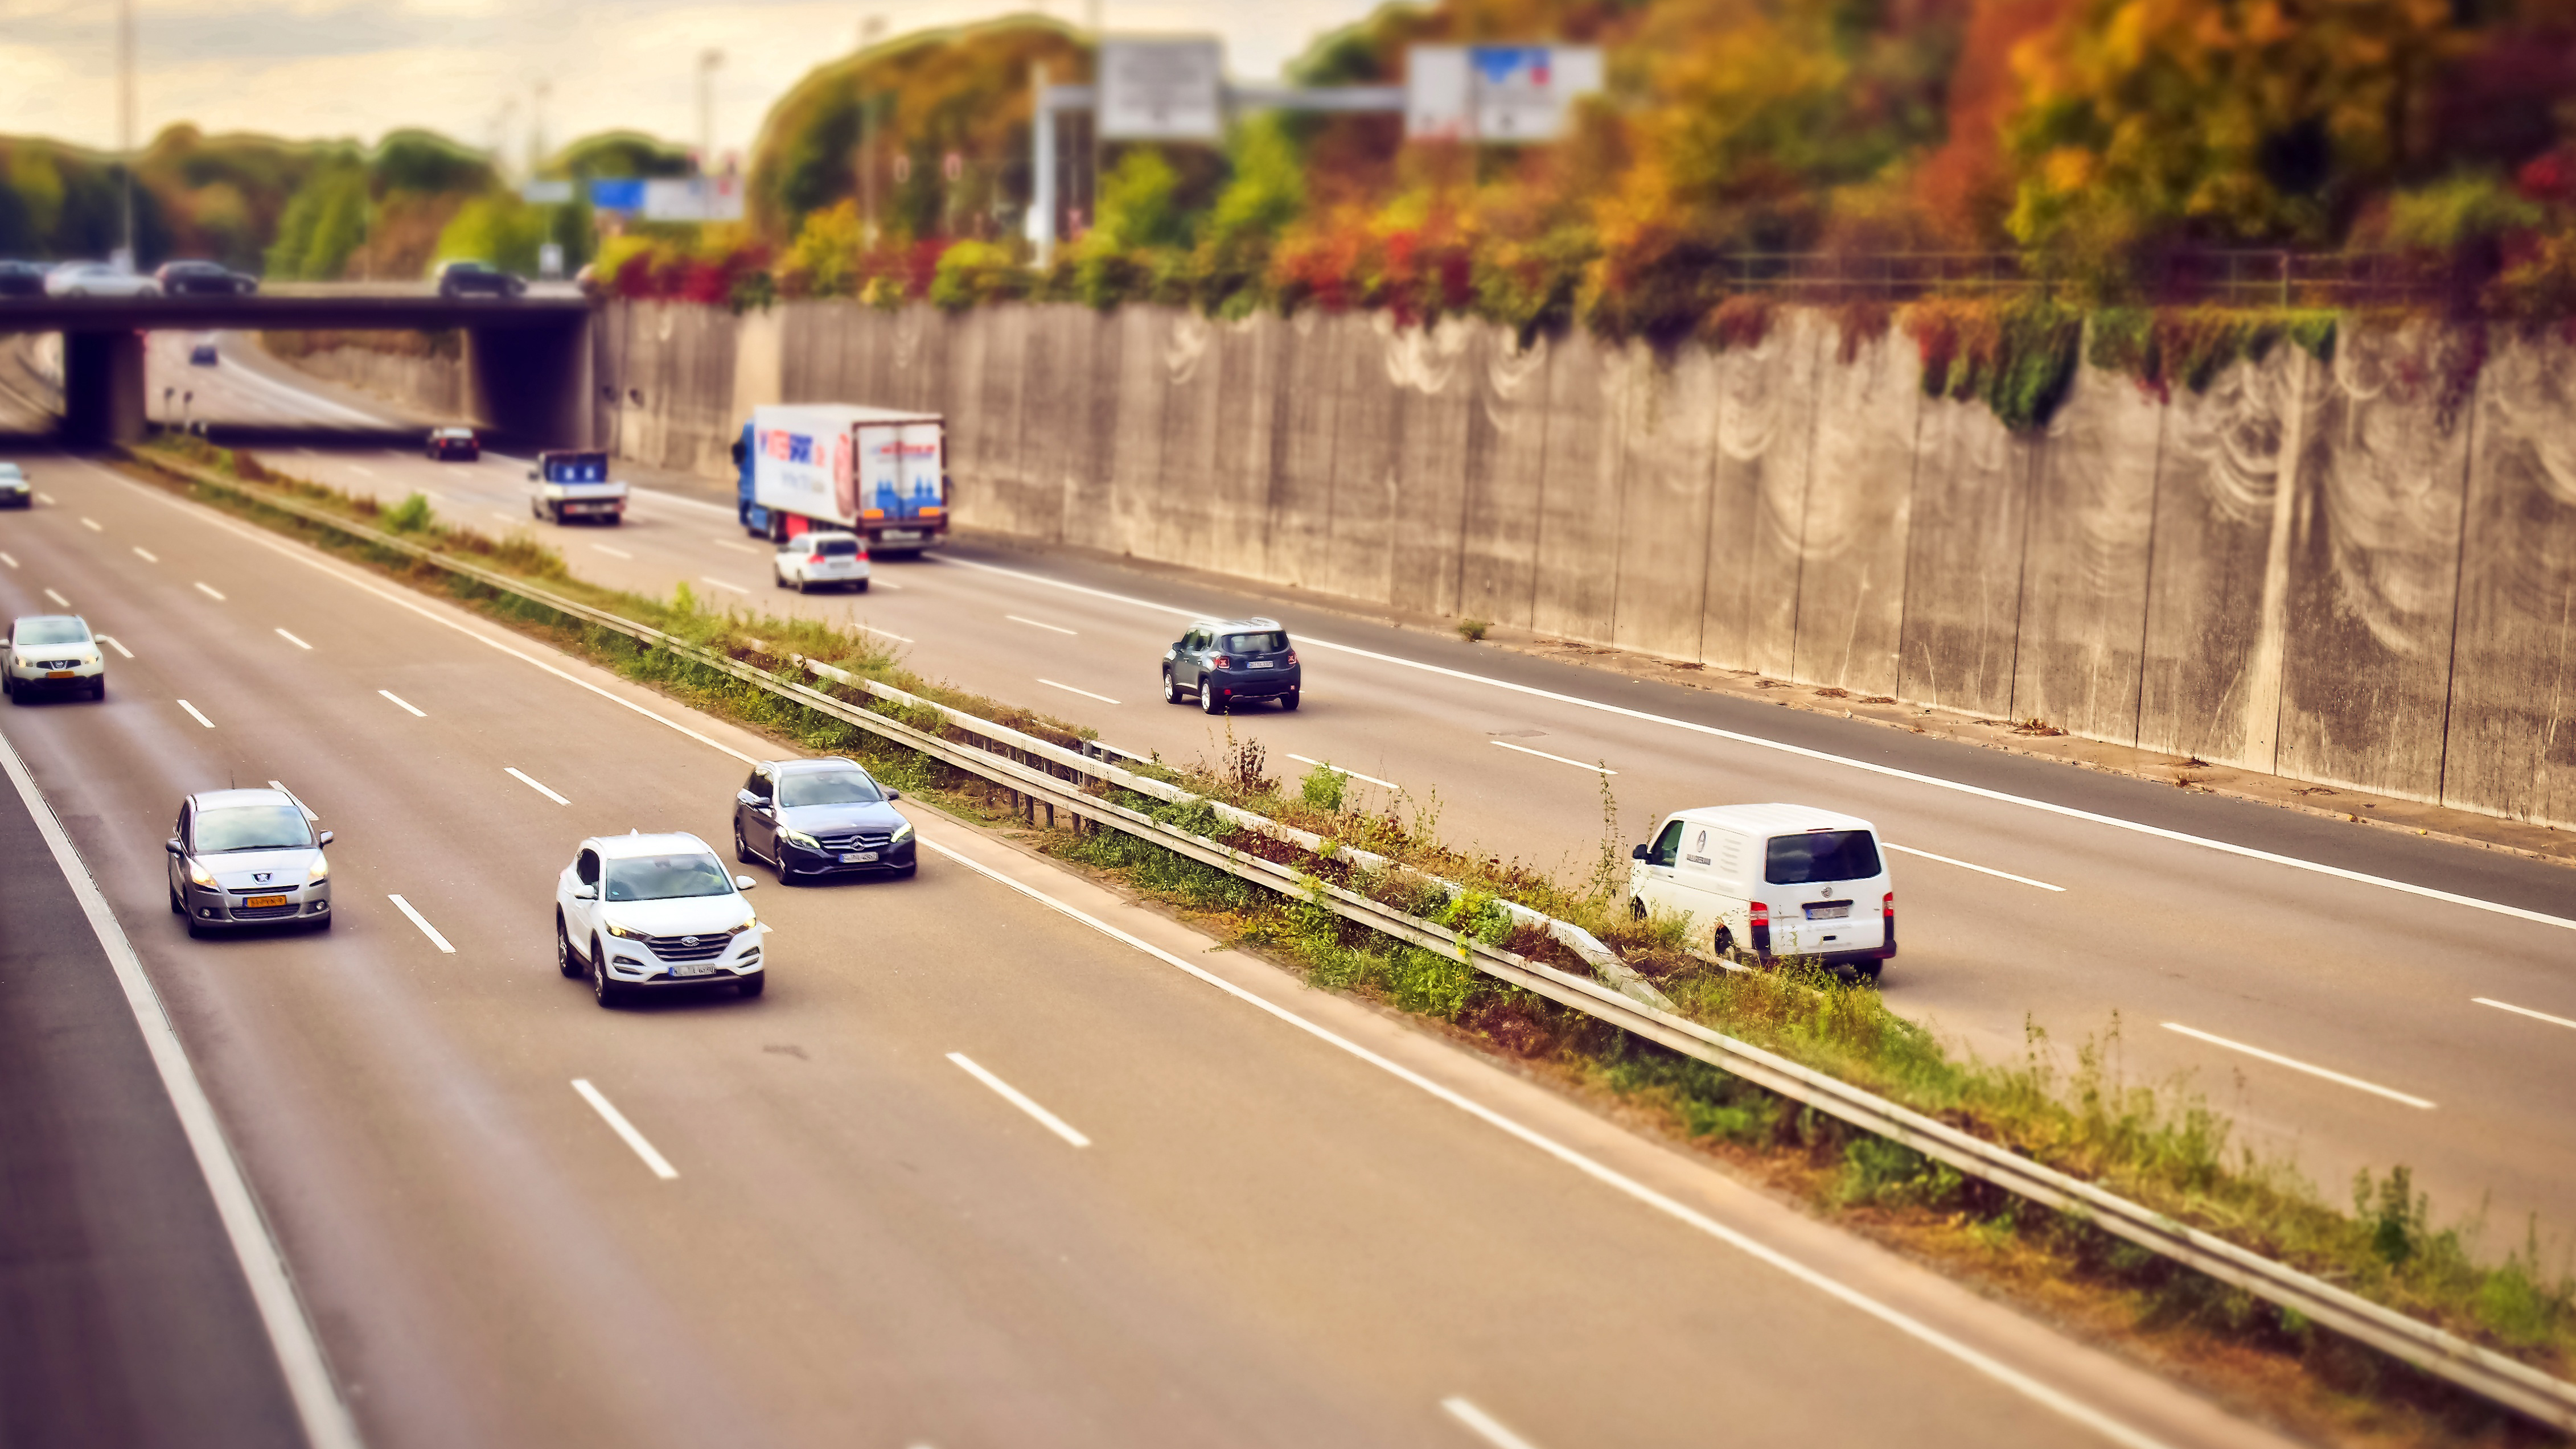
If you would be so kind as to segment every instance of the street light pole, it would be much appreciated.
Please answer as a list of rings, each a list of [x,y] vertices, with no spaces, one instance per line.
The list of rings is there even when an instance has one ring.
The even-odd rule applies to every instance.
[[[133,0],[119,0],[117,43],[119,82],[119,148],[122,160],[122,247],[128,268],[136,266],[134,189],[136,105],[134,75],[135,53],[135,30]]]
[[[860,178],[865,216],[864,243],[873,249],[878,235],[874,130],[875,97],[865,83],[866,54],[885,29],[883,16],[871,15],[862,23],[860,31],[860,82],[858,95],[861,113],[861,149]]]
[[[712,83],[713,72],[724,63],[724,51],[709,47],[700,54],[697,70],[700,150],[699,169],[701,175],[712,175],[714,170],[714,133]]]

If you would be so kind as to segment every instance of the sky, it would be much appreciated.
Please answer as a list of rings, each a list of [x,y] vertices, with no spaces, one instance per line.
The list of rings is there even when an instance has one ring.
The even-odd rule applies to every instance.
[[[1086,0],[844,0],[730,0],[136,0],[138,143],[174,121],[191,120],[209,133],[245,129],[295,138],[350,137],[371,141],[393,128],[422,125],[523,160],[537,116],[550,144],[609,128],[634,128],[688,143],[698,136],[695,71],[702,51],[723,51],[713,90],[717,150],[746,151],[770,105],[815,65],[855,50],[863,21],[882,15],[891,34],[1032,10],[1080,25]],[[104,149],[116,145],[115,6],[108,0],[0,0],[0,133],[42,134]],[[1114,32],[1202,32],[1224,37],[1229,71],[1240,80],[1271,79],[1318,34],[1366,15],[1374,0],[1103,0],[1102,24]]]

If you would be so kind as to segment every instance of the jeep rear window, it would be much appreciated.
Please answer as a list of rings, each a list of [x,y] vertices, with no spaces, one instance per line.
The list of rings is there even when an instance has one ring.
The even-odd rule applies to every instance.
[[[1276,632],[1232,634],[1225,639],[1225,652],[1253,654],[1282,652],[1288,647],[1284,633]]]
[[[1832,882],[1868,879],[1880,874],[1880,858],[1871,832],[1861,830],[1825,830],[1772,838],[1767,845],[1765,880],[1776,885]]]

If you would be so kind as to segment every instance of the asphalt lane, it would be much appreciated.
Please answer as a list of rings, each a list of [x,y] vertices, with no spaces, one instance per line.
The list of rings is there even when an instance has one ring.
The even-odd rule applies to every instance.
[[[1320,996],[970,832],[925,819],[927,840],[1161,943],[1149,954],[938,852],[913,882],[754,893],[776,934],[777,983],[757,1002],[720,993],[606,1013],[551,969],[552,879],[582,833],[681,826],[718,840],[752,739],[291,546],[79,464],[61,469],[53,506],[12,524],[0,606],[23,611],[56,589],[134,652],[112,664],[109,700],[22,707],[8,725],[130,931],[241,1151],[371,1443],[1473,1443],[1442,1401],[1461,1394],[1538,1444],[1704,1442],[1715,1403],[1734,1433],[1940,1443],[2258,1443],[2261,1434],[1352,1004]],[[283,779],[333,827],[334,930],[191,943],[167,913],[160,841],[183,790]],[[961,1054],[1083,1134],[1077,1148],[954,1062]],[[573,1083],[586,1082],[675,1174],[664,1179]],[[389,900],[398,893],[455,946],[445,954]]]
[[[2500,1253],[2531,1213],[2551,1240],[2576,1232],[2576,1128],[2553,1105],[2576,1096],[2576,1057],[2562,1029],[2479,998],[2576,1020],[2576,934],[2563,926],[2210,848],[2206,840],[2547,916],[2576,918],[2576,884],[2563,867],[2392,834],[1800,711],[1587,671],[1337,614],[1227,594],[1200,580],[1147,579],[1098,562],[962,547],[945,561],[881,562],[868,595],[800,595],[775,589],[766,550],[705,500],[640,489],[624,527],[530,525],[596,581],[663,595],[682,582],[711,603],[797,611],[874,630],[922,671],[1095,728],[1113,744],[1176,758],[1216,759],[1245,739],[1263,744],[1273,773],[1292,778],[1324,759],[1405,789],[1443,834],[1580,878],[1601,852],[1605,781],[1619,814],[1617,856],[1667,810],[1718,800],[1791,800],[1872,818],[1891,842],[1927,853],[1896,860],[1903,953],[1882,980],[1888,1001],[1987,1059],[2020,1059],[2034,1025],[2051,1036],[2067,1069],[2088,1041],[2117,1082],[2206,1097],[2235,1123],[2240,1141],[2330,1184],[2408,1164],[2445,1215],[2486,1209]],[[1187,617],[1281,616],[1299,636],[1311,685],[1296,715],[1261,705],[1219,720],[1160,702],[1153,667]],[[457,521],[503,530],[527,519],[520,460],[438,465],[408,454],[312,450],[280,460],[331,484],[389,499],[418,489]],[[2086,811],[2142,830],[2054,812]],[[1391,793],[1359,779],[1363,799]]]
[[[98,939],[17,791],[0,785],[0,1024],[0,1332],[0,1442],[15,1446],[266,1446],[298,1444],[303,1438],[268,1338],[193,1153]]]

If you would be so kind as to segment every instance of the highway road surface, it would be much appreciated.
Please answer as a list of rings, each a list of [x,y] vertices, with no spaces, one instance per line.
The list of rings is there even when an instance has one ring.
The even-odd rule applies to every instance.
[[[263,1216],[231,1225],[237,1262],[284,1261],[297,1296],[251,1310],[227,1274],[164,1289],[199,1329],[146,1366],[110,1342],[55,1393],[133,1373],[210,1374],[246,1337],[310,1351],[370,1445],[1534,1445],[1777,1443],[2260,1445],[2268,1435],[1380,1014],[1316,992],[981,834],[915,810],[928,850],[917,880],[753,892],[773,935],[772,986],[604,1012],[553,968],[552,883],[580,836],[636,828],[721,836],[755,739],[428,600],[79,460],[39,459],[43,506],[0,519],[0,609],[76,608],[113,641],[107,698],[6,707],[0,729],[76,848],[184,1043]],[[334,930],[191,942],[166,907],[163,841],[183,792],[274,779],[295,790],[333,831]],[[235,1401],[120,1443],[277,1444],[276,1393],[254,1382]],[[118,1108],[161,1137],[160,1191],[200,1195],[129,1067]],[[648,504],[645,525],[605,540],[699,548],[720,532]],[[46,928],[46,968],[97,971],[77,933]],[[919,570],[923,595],[975,578],[953,567]],[[63,913],[51,887],[12,894],[12,906]],[[1085,658],[1054,644],[1030,652],[1066,673]],[[0,830],[21,869],[39,869],[21,831]],[[1098,627],[1072,595],[1048,622]],[[13,1261],[0,1292],[32,1291]]]
[[[1986,1058],[2020,1059],[2030,1024],[2045,1030],[2069,1067],[2076,1044],[2119,1032],[2105,1060],[2129,1084],[2185,1082],[2235,1122],[2240,1142],[2291,1160],[2337,1201],[2357,1170],[2409,1165],[2446,1221],[2487,1208],[2486,1251],[2519,1247],[2530,1214],[2558,1252],[2576,1232],[2576,980],[2576,875],[2562,868],[1819,716],[1512,655],[1439,636],[1087,561],[967,546],[928,562],[880,562],[870,594],[799,596],[774,589],[766,545],[745,537],[715,495],[641,490],[624,527],[553,527],[527,518],[523,459],[433,465],[411,451],[311,449],[271,457],[318,480],[390,500],[420,489],[451,519],[487,529],[533,526],[588,578],[665,596],[680,582],[716,604],[811,613],[871,629],[924,673],[1097,728],[1113,744],[1181,759],[1220,757],[1230,736],[1260,739],[1276,772],[1295,775],[1324,760],[1356,772],[1363,798],[1435,800],[1441,834],[1581,878],[1598,856],[1605,780],[1621,812],[1620,855],[1669,809],[1782,799],[1870,817],[1896,847],[1901,951],[1882,979],[1888,1001]],[[1298,714],[1258,705],[1221,721],[1159,700],[1160,653],[1192,616],[1282,615],[1302,647],[1308,683]],[[273,363],[219,369],[255,416],[333,418],[353,404]]]

